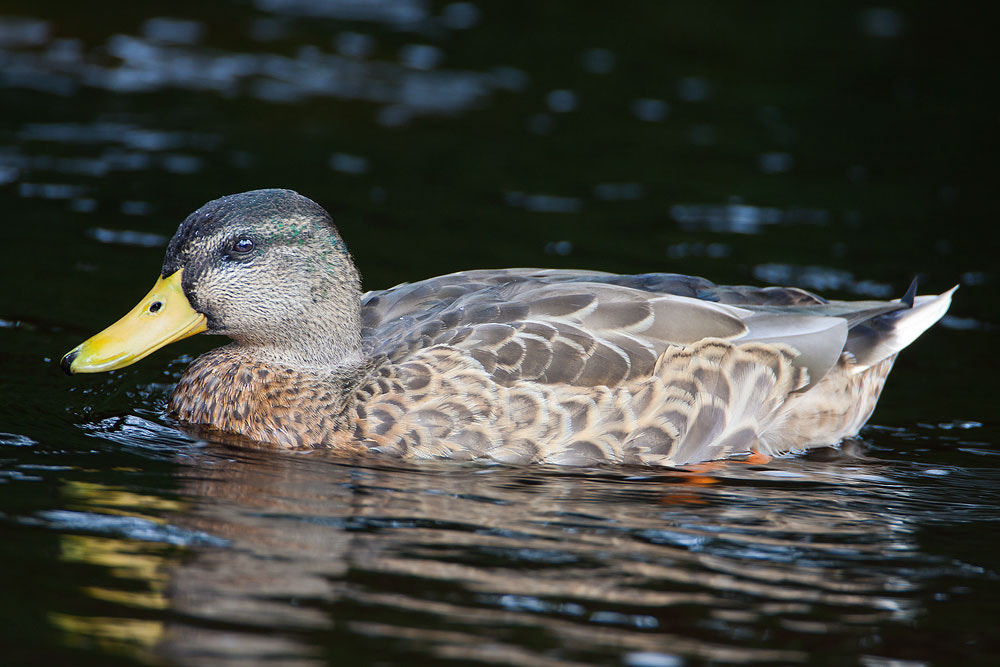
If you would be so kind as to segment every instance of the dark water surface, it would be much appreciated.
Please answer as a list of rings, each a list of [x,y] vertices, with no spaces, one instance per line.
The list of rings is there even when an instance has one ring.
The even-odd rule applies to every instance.
[[[601,664],[647,667],[736,662],[889,665],[990,663],[1000,649],[1000,423],[997,419],[997,102],[991,17],[945,5],[638,3],[259,0],[209,3],[43,3],[12,0],[0,6],[0,206],[4,221],[0,336],[0,649],[5,664]],[[862,442],[760,465],[721,463],[689,470],[525,468],[368,460],[233,449],[187,437],[163,411],[170,388],[189,360],[221,341],[199,336],[104,376],[64,378],[57,367],[60,355],[128,310],[156,278],[166,240],[183,217],[209,198],[259,187],[293,187],[331,210],[371,289],[465,268],[531,266],[694,273],[724,283],[797,285],[842,298],[894,298],[919,273],[923,293],[961,285],[949,316],[902,354]]]

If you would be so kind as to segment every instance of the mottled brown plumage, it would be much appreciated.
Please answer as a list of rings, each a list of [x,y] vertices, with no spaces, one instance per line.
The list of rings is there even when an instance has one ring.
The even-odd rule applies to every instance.
[[[235,342],[199,357],[179,381],[169,406],[182,422],[285,447],[329,447],[351,452],[380,452],[391,456],[528,463],[676,465],[757,451],[772,454],[834,443],[857,432],[870,415],[897,353],[946,312],[951,294],[888,302],[830,302],[800,289],[717,286],[705,279],[671,274],[622,276],[597,272],[524,269],[468,271],[361,295],[357,270],[325,210],[291,191],[267,190],[226,197],[208,204],[184,221],[168,248],[163,277],[183,268],[183,290],[195,310],[208,316],[208,331],[228,335]],[[254,252],[243,254],[241,240],[251,239]]]

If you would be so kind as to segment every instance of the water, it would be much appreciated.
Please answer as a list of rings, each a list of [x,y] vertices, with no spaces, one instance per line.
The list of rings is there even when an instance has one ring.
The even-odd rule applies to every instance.
[[[771,5],[750,11],[695,3],[590,9],[571,3],[257,1],[253,3],[183,3],[156,10],[110,1],[98,17],[56,2],[44,7],[15,0],[0,9],[0,196],[5,222],[0,329],[4,377],[0,392],[0,647],[9,664],[311,664],[412,663],[653,666],[737,662],[891,665],[989,662],[1000,648],[995,629],[1000,597],[1000,435],[995,409],[996,327],[995,99],[988,22],[959,8]],[[371,289],[465,268],[535,266],[694,273],[725,283],[791,283],[839,297],[893,298],[919,273],[924,293],[961,285],[950,315],[902,355],[862,442],[760,465],[721,463],[687,470],[527,468],[368,460],[232,449],[187,437],[164,412],[167,394],[187,362],[219,341],[197,336],[111,375],[63,378],[59,356],[127,311],[155,280],[165,242],[183,216],[210,198],[258,187],[292,187],[331,209]]]
[[[759,466],[720,464],[694,474],[643,469],[584,470],[346,461],[318,454],[277,455],[182,442],[163,425],[134,416],[102,423],[92,464],[117,454],[119,469],[86,468],[81,455],[49,457],[62,465],[20,464],[8,483],[36,489],[31,511],[8,523],[7,563],[31,574],[40,552],[51,562],[20,606],[18,617],[46,620],[47,632],[35,627],[25,636],[59,642],[69,649],[190,664],[244,664],[248,659],[300,664],[437,661],[534,664],[680,664],[684,662],[808,662],[898,659],[966,662],[998,648],[989,633],[1000,585],[995,537],[998,472],[982,454],[978,467],[955,465],[953,452],[975,447],[946,428],[926,429],[936,444],[915,453],[912,435],[876,432],[867,456],[801,457]]]

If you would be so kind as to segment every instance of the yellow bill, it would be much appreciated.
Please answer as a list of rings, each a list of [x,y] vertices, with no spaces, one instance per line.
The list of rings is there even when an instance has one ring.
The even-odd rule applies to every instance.
[[[150,292],[127,314],[117,322],[75,348],[62,358],[61,367],[67,374],[99,372],[122,368],[142,359],[164,346],[206,330],[206,316],[194,310],[184,293],[181,284],[182,269],[167,277],[158,279]]]

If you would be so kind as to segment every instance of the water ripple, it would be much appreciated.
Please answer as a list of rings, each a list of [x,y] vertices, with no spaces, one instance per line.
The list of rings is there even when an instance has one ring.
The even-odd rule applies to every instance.
[[[398,125],[421,115],[454,114],[472,109],[497,90],[521,89],[526,75],[507,66],[484,72],[441,68],[442,51],[428,44],[409,44],[400,52],[400,63],[358,59],[356,52],[330,53],[312,45],[302,46],[294,56],[275,53],[249,53],[199,47],[200,27],[197,23],[154,18],[144,26],[144,36],[118,34],[110,36],[100,51],[85,53],[78,41],[58,41],[48,50],[26,49],[48,40],[47,23],[37,22],[24,34],[38,36],[28,41],[3,38],[18,31],[0,28],[0,54],[5,64],[0,80],[1,86],[33,89],[64,96],[74,94],[82,85],[123,94],[145,93],[172,89],[212,92],[229,97],[247,92],[261,101],[287,103],[316,98],[332,98],[372,102],[382,106],[378,116],[384,124]],[[399,3],[339,3],[335,5],[268,0],[274,5],[265,8],[273,11],[299,13],[299,9],[337,14],[359,11],[366,15],[384,9],[383,21],[404,15],[419,21],[418,13],[401,12]]]
[[[172,525],[159,523],[146,519],[130,516],[121,516],[64,510],[39,511],[38,515],[52,529],[63,531],[76,531],[118,536],[150,542],[159,542],[179,546],[227,546],[228,542],[203,532],[185,530]]]

